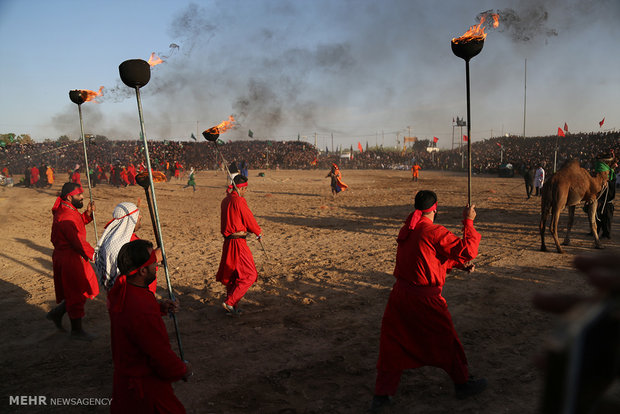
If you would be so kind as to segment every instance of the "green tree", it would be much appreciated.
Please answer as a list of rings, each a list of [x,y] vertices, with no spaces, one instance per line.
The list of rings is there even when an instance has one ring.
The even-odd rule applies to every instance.
[[[17,137],[16,141],[21,144],[34,144],[34,141],[29,134],[22,134]]]
[[[61,135],[57,140],[58,143],[61,144],[66,144],[72,141],[71,140],[67,135]]]

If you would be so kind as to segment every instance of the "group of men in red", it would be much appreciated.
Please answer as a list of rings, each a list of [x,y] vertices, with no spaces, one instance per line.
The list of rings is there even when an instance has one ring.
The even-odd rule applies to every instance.
[[[46,315],[61,330],[63,314],[67,313],[71,322],[71,338],[93,340],[82,328],[85,300],[99,294],[99,282],[90,262],[96,262],[101,284],[107,292],[107,304],[111,322],[111,337],[114,371],[112,412],[134,412],[149,413],[162,412],[183,413],[185,409],[172,390],[171,383],[192,375],[191,365],[181,359],[172,351],[162,316],[178,310],[178,302],[155,299],[157,263],[161,260],[161,252],[148,241],[138,239],[135,233],[140,221],[139,208],[130,203],[121,203],[115,210],[98,246],[99,258],[86,240],[85,225],[91,221],[95,206],[91,201],[83,213],[78,212],[83,206],[83,190],[77,183],[65,183],[52,211],[54,215],[52,229],[54,280],[57,306]],[[475,379],[469,375],[467,359],[441,292],[448,272],[455,267],[471,273],[475,267],[471,262],[477,255],[481,237],[472,224],[476,216],[475,205],[463,208],[463,237],[459,238],[442,226],[434,223],[438,208],[437,194],[423,189],[416,194],[414,209],[399,232],[394,274],[396,281],[391,292],[382,321],[375,391],[370,410],[377,413],[393,402],[403,370],[427,366],[439,367],[446,371],[454,383],[457,398],[465,398],[482,392],[486,387],[486,379]],[[258,277],[252,254],[246,243],[247,234],[254,233],[260,240],[262,232],[244,198],[248,183],[247,177],[237,174],[232,180],[222,201],[220,230],[225,240],[216,279],[226,286],[226,297],[222,305],[227,315],[240,316],[239,302]]]
[[[53,219],[51,240],[54,246],[53,261],[54,282],[57,306],[46,315],[61,331],[64,313],[68,314],[71,324],[70,338],[91,341],[95,337],[83,329],[82,322],[86,300],[98,296],[101,286],[107,293],[107,305],[111,323],[111,343],[114,366],[114,380],[111,413],[184,413],[185,409],[174,393],[171,383],[192,376],[191,364],[180,359],[172,350],[162,316],[178,311],[178,302],[164,299],[158,301],[155,296],[157,263],[162,260],[161,251],[149,242],[138,238],[134,232],[140,227],[141,218],[138,206],[125,202],[116,207],[95,250],[86,240],[86,226],[93,218],[95,203],[90,202],[84,212],[80,213],[84,198],[82,186],[74,181],[64,184],[52,209]],[[221,230],[224,240],[222,258],[216,278],[226,286],[226,298],[222,305],[227,315],[239,315],[241,311],[238,304],[258,276],[251,252],[246,243],[247,233],[254,233],[260,238],[262,232],[244,198],[247,187],[247,176],[236,175],[227,190],[227,194],[221,205]]]

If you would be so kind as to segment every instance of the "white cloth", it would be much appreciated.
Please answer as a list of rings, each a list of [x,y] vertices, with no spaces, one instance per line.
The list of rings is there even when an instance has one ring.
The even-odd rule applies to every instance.
[[[95,269],[97,273],[101,286],[107,290],[111,289],[116,279],[119,275],[117,264],[118,253],[123,245],[129,242],[134,231],[139,215],[139,210],[135,204],[128,202],[124,202],[117,205],[113,212],[113,220],[107,225],[101,238],[97,246],[98,252],[95,264]]]
[[[544,168],[540,167],[536,170],[534,180],[534,187],[538,188],[542,188],[544,183],[545,177],[545,173]]]

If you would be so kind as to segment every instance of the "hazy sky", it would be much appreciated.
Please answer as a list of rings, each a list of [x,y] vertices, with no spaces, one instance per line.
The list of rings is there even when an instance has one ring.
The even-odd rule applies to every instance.
[[[152,68],[151,82],[140,90],[148,139],[185,139],[235,114],[239,124],[237,130],[225,133],[225,139],[248,139],[248,129],[252,129],[255,139],[296,139],[298,133],[312,143],[316,131],[320,148],[330,145],[332,132],[335,145],[395,145],[397,136],[410,134],[425,139],[439,138],[439,147],[451,147],[453,117],[466,115],[465,62],[451,53],[450,39],[462,35],[482,11],[493,10],[500,13],[500,28],[489,31],[483,51],[470,61],[472,141],[508,133],[523,134],[524,63],[527,58],[527,112],[526,135],[552,135],[566,122],[571,132],[620,129],[620,0],[489,1],[445,0],[297,0],[191,1],[177,0],[84,1],[52,0],[0,0],[0,133],[28,133],[37,141],[66,134],[73,138],[79,138],[78,107],[69,100],[68,90],[105,88],[103,98],[82,105],[86,133],[105,135],[112,139],[138,139],[139,127],[135,92],[121,83],[117,65],[128,59],[148,59],[152,51],[165,57],[165,63]],[[605,116],[603,129],[597,123]]]

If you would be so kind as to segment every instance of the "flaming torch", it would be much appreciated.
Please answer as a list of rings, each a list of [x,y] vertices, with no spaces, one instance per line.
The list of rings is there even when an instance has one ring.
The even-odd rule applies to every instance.
[[[93,201],[92,190],[90,178],[90,170],[87,155],[87,151],[84,132],[81,105],[82,103],[93,100],[97,97],[102,95],[103,85],[97,92],[89,90],[73,90],[69,91],[69,96],[71,101],[78,105],[79,118],[80,120],[81,136],[83,144],[87,180],[89,192],[89,197],[91,204]],[[92,214],[96,244],[98,244],[98,235],[94,211]]]
[[[141,101],[140,96],[140,88],[144,86],[149,82],[151,73],[151,66],[162,63],[161,59],[153,59],[154,54],[151,56],[150,63],[140,59],[134,59],[125,61],[119,65],[119,71],[121,79],[125,85],[135,89],[136,93],[139,117],[141,132],[144,148],[148,174],[148,182],[144,186],[146,192],[146,185],[150,186],[150,195],[153,205],[152,212],[155,218],[155,224],[154,228],[155,236],[161,250],[166,281],[170,300],[174,301],[175,299],[171,284],[163,240],[154,185],[153,173],[149,154],[149,150],[145,131]],[[179,349],[180,358],[184,361],[184,354],[176,317],[175,313],[171,313],[174,324],[177,342]],[[147,198],[149,194],[147,191]]]
[[[466,72],[466,90],[467,112],[467,129],[468,177],[468,205],[471,205],[471,169],[472,165],[471,152],[471,145],[472,139],[471,135],[470,106],[470,91],[469,68],[469,60],[480,53],[484,45],[484,41],[487,35],[484,31],[484,25],[487,15],[486,13],[481,16],[479,25],[471,26],[467,32],[460,37],[451,39],[451,47],[453,52],[456,56],[465,60]],[[499,15],[495,14],[491,14],[493,21],[493,27],[499,26]]]

